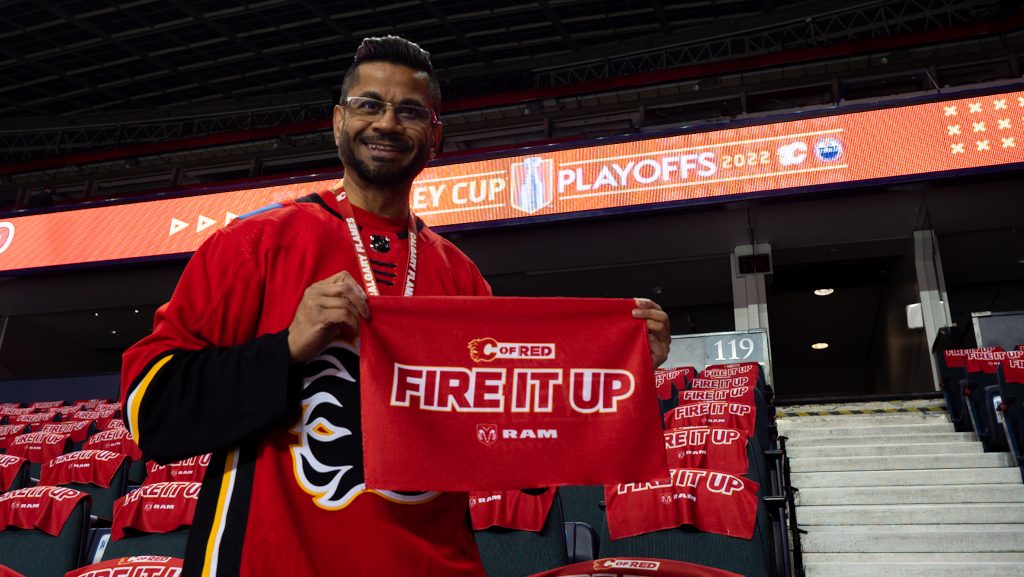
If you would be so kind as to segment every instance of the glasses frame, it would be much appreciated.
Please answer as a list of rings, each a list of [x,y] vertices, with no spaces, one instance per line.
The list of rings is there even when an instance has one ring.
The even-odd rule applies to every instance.
[[[369,97],[353,96],[348,96],[341,100],[340,105],[346,109],[351,109],[356,116],[376,121],[384,116],[388,108],[392,108],[395,113],[395,117],[402,125],[421,126],[428,127],[438,124],[438,117],[436,112],[431,108],[413,105],[403,104],[397,104]],[[408,109],[427,112],[429,122],[424,124],[411,120],[404,120],[401,115],[400,109]],[[353,102],[373,102],[382,105],[381,111],[377,114],[370,114],[353,106]]]

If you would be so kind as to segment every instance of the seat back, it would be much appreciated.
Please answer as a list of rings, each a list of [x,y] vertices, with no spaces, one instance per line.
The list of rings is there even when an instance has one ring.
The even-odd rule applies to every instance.
[[[30,463],[25,459],[11,455],[0,455],[0,479],[4,480],[0,487],[0,493],[3,493],[20,489],[29,486],[30,481],[29,470]]]
[[[38,529],[24,529],[9,527],[0,531],[0,559],[6,565],[27,576],[36,577],[63,577],[65,573],[81,565],[86,551],[90,510],[90,502],[87,497],[77,503],[57,535],[53,536]]]
[[[494,527],[473,532],[488,577],[520,577],[564,565],[569,562],[564,530],[564,519],[560,497],[557,492],[541,532],[512,530]]]
[[[92,498],[92,515],[107,521],[112,521],[114,504],[116,500],[126,494],[128,486],[128,473],[131,460],[126,458],[121,464],[110,482],[109,486],[105,488],[92,483],[68,483],[63,485],[89,494]]]
[[[162,556],[184,558],[190,528],[182,528],[168,533],[132,533],[117,541],[108,540],[105,547],[100,554],[101,561],[125,557],[144,555]]]

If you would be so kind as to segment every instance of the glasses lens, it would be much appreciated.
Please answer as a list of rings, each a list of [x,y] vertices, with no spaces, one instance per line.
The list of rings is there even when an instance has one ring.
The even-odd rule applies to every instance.
[[[378,118],[383,115],[389,105],[393,106],[396,115],[400,122],[412,124],[427,125],[433,121],[433,112],[427,108],[410,105],[396,105],[365,97],[349,97],[344,100],[347,107],[357,115],[369,118]]]

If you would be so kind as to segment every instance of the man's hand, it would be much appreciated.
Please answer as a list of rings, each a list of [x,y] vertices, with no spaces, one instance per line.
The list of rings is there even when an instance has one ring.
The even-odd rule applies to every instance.
[[[288,341],[290,360],[294,363],[301,363],[309,360],[340,335],[354,338],[358,333],[358,323],[360,318],[369,319],[369,311],[366,293],[349,272],[343,271],[309,286],[305,291],[289,329]]]
[[[670,340],[669,317],[656,302],[644,298],[635,298],[636,308],[631,312],[635,318],[641,318],[646,320],[647,333],[653,366],[657,368],[668,359]]]

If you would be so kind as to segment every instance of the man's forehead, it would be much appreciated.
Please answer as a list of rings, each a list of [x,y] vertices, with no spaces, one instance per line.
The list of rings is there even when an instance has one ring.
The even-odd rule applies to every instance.
[[[403,65],[386,62],[375,61],[360,64],[358,68],[358,76],[350,92],[352,94],[357,94],[368,91],[380,93],[397,91],[406,93],[415,92],[425,100],[429,100],[429,76],[424,72]]]

